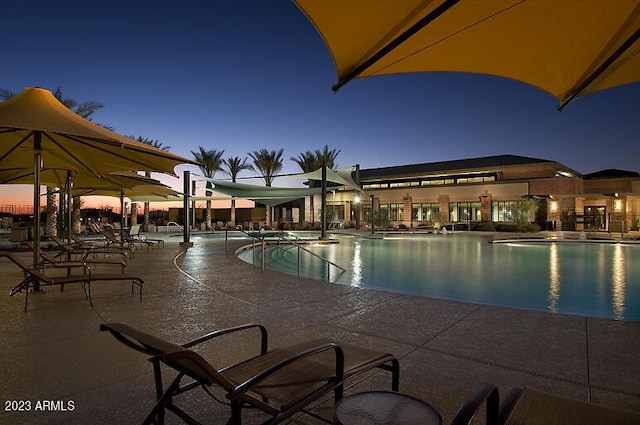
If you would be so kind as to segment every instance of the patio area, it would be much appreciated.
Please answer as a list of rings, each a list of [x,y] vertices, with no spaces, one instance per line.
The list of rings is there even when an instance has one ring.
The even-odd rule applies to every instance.
[[[153,405],[155,396],[151,365],[145,356],[129,349],[98,328],[101,323],[121,321],[180,344],[212,330],[248,323],[258,323],[267,327],[272,347],[320,337],[328,337],[393,353],[400,361],[400,391],[436,406],[447,425],[464,402],[485,382],[498,386],[503,397],[513,388],[526,386],[575,399],[640,412],[640,323],[615,321],[517,310],[359,289],[261,270],[238,260],[233,252],[247,241],[231,240],[226,248],[223,240],[194,239],[194,246],[184,252],[179,238],[160,233],[150,236],[167,240],[164,249],[138,249],[134,258],[128,261],[127,272],[145,279],[142,303],[125,282],[92,284],[93,308],[87,303],[79,285],[68,285],[62,293],[55,287],[30,296],[28,313],[23,312],[24,293],[10,298],[6,295],[22,277],[22,272],[5,258],[0,258],[1,287],[0,308],[0,379],[3,383],[0,424],[140,424]],[[213,400],[205,392],[195,390],[175,401],[205,424],[226,424],[230,408]],[[390,376],[385,372],[371,373],[349,384],[344,395],[374,389],[390,389]],[[249,340],[235,340],[236,347],[209,344],[201,352],[219,365],[232,360],[235,347],[245,354],[251,347]],[[330,420],[334,404],[330,397],[314,406],[313,412]],[[31,401],[31,412],[7,412],[7,401]],[[261,423],[266,417],[251,409],[245,413],[245,424]],[[290,421],[297,424],[321,423],[310,415],[298,415]],[[56,401],[57,411],[35,409],[37,402]],[[181,423],[174,415],[168,414],[166,424]],[[18,253],[28,262],[31,253]]]

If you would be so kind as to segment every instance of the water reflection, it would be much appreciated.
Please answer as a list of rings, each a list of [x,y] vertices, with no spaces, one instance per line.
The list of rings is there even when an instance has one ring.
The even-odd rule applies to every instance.
[[[622,246],[618,244],[614,246],[612,266],[612,305],[614,313],[616,319],[620,320],[624,318],[625,300],[625,284],[626,280],[625,265],[625,260]]]
[[[549,302],[548,307],[551,312],[558,312],[558,303],[560,295],[560,259],[558,250],[559,250],[558,244],[554,243],[550,245],[549,256],[549,289],[548,300]]]
[[[351,285],[354,286],[358,286],[358,287],[362,285],[362,264],[361,245],[360,241],[355,241],[354,246],[352,262],[351,266],[352,268],[352,274]]]

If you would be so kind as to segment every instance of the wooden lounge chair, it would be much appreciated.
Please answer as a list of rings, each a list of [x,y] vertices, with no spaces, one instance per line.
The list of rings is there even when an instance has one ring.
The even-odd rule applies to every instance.
[[[0,251],[0,256],[5,257],[21,268],[24,274],[24,279],[11,290],[9,295],[12,296],[25,290],[25,305],[24,310],[26,313],[28,304],[29,286],[33,287],[36,284],[43,286],[63,285],[67,284],[78,283],[82,285],[86,297],[89,301],[90,305],[93,305],[91,294],[91,283],[97,281],[131,281],[131,290],[133,295],[135,285],[139,286],[139,297],[142,302],[142,287],[144,282],[142,278],[123,274],[94,274],[89,271],[87,274],[55,277],[45,275],[38,270],[31,268],[24,263],[10,252],[6,251]]]
[[[640,424],[640,413],[625,411],[566,398],[534,390],[529,388],[512,390],[507,396],[500,408],[498,404],[498,391],[496,387],[488,385],[484,387],[462,407],[454,419],[452,425],[469,425],[476,411],[486,402],[486,425],[635,425]]]
[[[271,415],[271,419],[263,423],[271,425],[282,422],[324,395],[333,391],[336,401],[342,397],[344,380],[356,374],[378,368],[392,371],[392,389],[397,392],[399,384],[399,363],[392,355],[351,345],[342,345],[327,339],[315,340],[284,348],[269,350],[267,330],[262,325],[248,324],[212,332],[182,345],[178,345],[161,339],[122,323],[101,324],[100,329],[109,332],[122,343],[151,357],[154,371],[157,402],[142,424],[163,423],[166,408],[187,423],[200,424],[174,403],[174,397],[187,391],[201,387],[212,396],[210,388],[215,385],[225,392],[231,408],[229,424],[241,425],[242,409],[245,405],[253,406]],[[260,352],[253,356],[219,369],[190,348],[220,337],[246,331],[251,335],[260,334]],[[161,363],[176,371],[177,375],[165,390],[161,374]],[[181,383],[183,378],[189,379],[188,383]]]

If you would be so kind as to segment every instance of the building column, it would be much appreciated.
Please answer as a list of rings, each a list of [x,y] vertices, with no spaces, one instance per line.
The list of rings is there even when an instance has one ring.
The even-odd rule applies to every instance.
[[[449,221],[449,199],[450,201],[449,195],[440,195],[438,198],[440,213],[440,224],[443,225],[448,223]]]
[[[406,194],[403,198],[403,223],[409,227],[413,227],[412,218],[412,197],[408,194]]]
[[[558,198],[554,199],[547,199],[547,221],[555,222],[557,228],[549,230],[562,230],[561,217],[562,199]]]
[[[491,222],[491,213],[492,199],[492,195],[486,192],[479,197],[481,205],[481,222],[485,223],[487,222]]]

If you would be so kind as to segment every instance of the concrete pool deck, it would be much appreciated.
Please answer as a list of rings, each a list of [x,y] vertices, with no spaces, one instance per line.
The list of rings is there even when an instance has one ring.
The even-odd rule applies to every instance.
[[[62,294],[56,287],[30,297],[28,313],[22,313],[24,293],[10,298],[6,294],[22,277],[22,272],[5,258],[0,258],[1,289],[5,295],[0,297],[0,377],[3,408],[0,414],[0,424],[140,424],[153,404],[154,394],[151,366],[144,355],[127,348],[106,333],[98,332],[100,323],[122,321],[178,343],[186,341],[209,331],[250,322],[266,325],[272,347],[324,336],[391,352],[399,358],[401,367],[400,390],[435,405],[448,425],[459,407],[485,382],[498,386],[503,397],[511,388],[526,386],[584,401],[640,412],[640,323],[535,312],[358,289],[266,271],[240,261],[233,252],[247,241],[231,239],[226,250],[223,239],[193,239],[195,245],[185,252],[179,245],[180,238],[154,233],[167,241],[164,249],[138,249],[134,258],[128,261],[127,272],[145,278],[143,302],[132,296],[127,282],[95,283],[92,287],[94,305],[89,307],[79,286],[67,286]],[[196,390],[182,397],[182,406],[205,424],[226,424],[230,409],[212,400],[205,392]],[[382,371],[350,383],[345,394],[374,389],[390,389],[390,378]],[[230,346],[205,347],[202,352],[220,364],[232,358]],[[31,412],[7,412],[8,401],[31,401]],[[330,398],[312,409],[318,414],[330,419],[333,405]],[[35,411],[45,401],[59,401],[66,411]],[[245,413],[245,424],[259,423],[266,418],[253,410]],[[320,421],[305,414],[292,419],[296,424],[314,424]],[[169,413],[166,424],[182,423]],[[31,253],[18,253],[28,262]],[[248,342],[237,341],[246,352]]]

